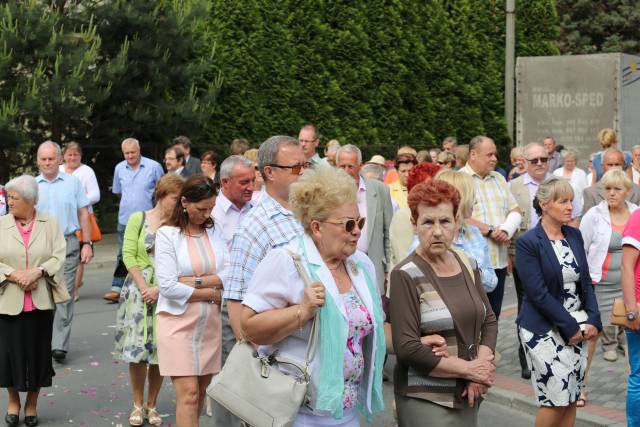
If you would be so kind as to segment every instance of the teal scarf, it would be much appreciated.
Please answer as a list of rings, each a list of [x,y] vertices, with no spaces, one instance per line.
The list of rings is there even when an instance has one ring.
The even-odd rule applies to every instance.
[[[320,348],[320,382],[317,386],[317,401],[314,409],[330,413],[334,418],[339,419],[343,417],[344,371],[344,352],[348,331],[348,325],[331,295],[327,292],[324,306],[320,309],[320,332],[319,336]],[[377,344],[374,350],[375,360],[371,401],[371,412],[367,411],[366,396],[359,396],[357,407],[360,413],[367,417],[367,422],[371,422],[373,415],[383,410],[382,372],[386,351],[383,324],[384,319],[381,304],[378,295],[377,287],[364,266],[360,262],[356,263],[359,272],[364,274],[373,302],[373,310],[372,317],[375,334],[377,335]],[[316,271],[320,267],[306,263],[311,276],[314,281],[320,281]],[[305,259],[308,259],[304,250]],[[301,247],[305,246],[301,242]]]

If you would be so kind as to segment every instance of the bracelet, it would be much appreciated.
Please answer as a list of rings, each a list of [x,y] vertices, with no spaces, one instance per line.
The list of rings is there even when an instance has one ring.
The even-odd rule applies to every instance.
[[[298,329],[301,330],[302,330],[303,326],[302,327],[301,312],[301,308],[299,304],[296,312],[296,316],[298,323]]]

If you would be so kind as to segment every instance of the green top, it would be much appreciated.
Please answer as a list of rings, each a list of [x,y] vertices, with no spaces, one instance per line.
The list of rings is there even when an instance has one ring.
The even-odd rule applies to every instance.
[[[146,245],[146,230],[144,226],[144,218],[145,216],[142,210],[131,215],[127,223],[124,235],[122,249],[122,258],[127,270],[135,266],[142,270],[148,267],[153,267],[153,264],[147,252]]]

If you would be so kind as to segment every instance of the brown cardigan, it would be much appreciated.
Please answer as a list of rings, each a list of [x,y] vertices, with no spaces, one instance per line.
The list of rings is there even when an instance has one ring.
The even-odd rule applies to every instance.
[[[419,337],[438,333],[446,339],[450,356],[456,356],[469,361],[468,344],[485,345],[494,350],[497,340],[498,324],[483,287],[478,269],[474,267],[475,277],[471,276],[456,252],[452,251],[460,264],[462,273],[448,278],[438,277],[429,264],[415,252],[395,267],[391,274],[391,292],[390,313],[394,347],[398,361],[394,375],[395,392],[401,395],[428,400],[441,405],[453,408],[461,407],[463,403],[461,394],[466,382],[462,379],[438,378],[428,375],[441,359],[434,355],[431,347],[422,345]]]

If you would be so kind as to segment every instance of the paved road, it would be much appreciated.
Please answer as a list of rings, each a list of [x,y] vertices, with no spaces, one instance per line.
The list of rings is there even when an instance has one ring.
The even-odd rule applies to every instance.
[[[53,387],[42,390],[38,406],[42,426],[128,426],[128,414],[131,408],[131,396],[126,365],[113,361],[111,354],[113,343],[116,306],[104,303],[100,297],[109,287],[113,265],[110,256],[112,245],[103,242],[97,249],[97,258],[95,263],[87,268],[84,286],[81,291],[81,300],[77,303],[70,350],[66,364],[54,364],[56,374]],[[480,410],[481,426],[489,427],[533,425],[533,419],[528,415],[485,402]],[[165,381],[158,404],[158,408],[167,426],[175,425],[175,396],[169,381]],[[373,426],[394,426],[392,410],[388,409],[384,414],[376,418]],[[385,383],[385,397],[389,403],[393,393],[391,383]],[[6,406],[6,393],[0,393],[0,413],[4,413]],[[206,416],[201,419],[202,426],[211,425],[210,419]]]

